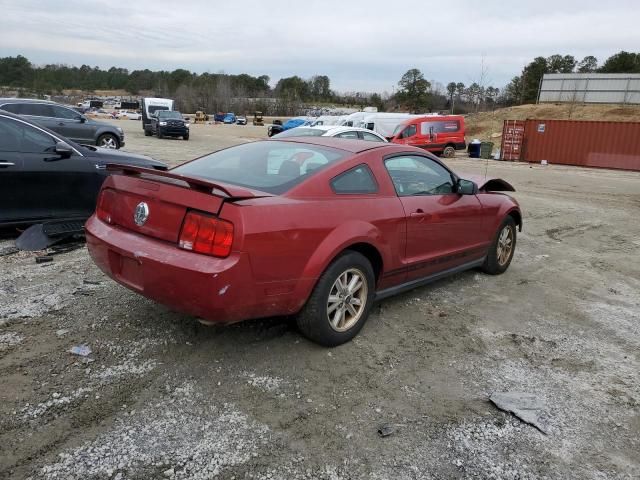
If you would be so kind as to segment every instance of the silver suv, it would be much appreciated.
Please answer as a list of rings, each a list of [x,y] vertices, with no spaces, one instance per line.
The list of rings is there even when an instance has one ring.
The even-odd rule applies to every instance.
[[[117,149],[125,145],[123,130],[119,127],[91,119],[69,107],[45,100],[13,98],[0,98],[0,109],[22,116],[78,143],[95,145],[107,148]]]

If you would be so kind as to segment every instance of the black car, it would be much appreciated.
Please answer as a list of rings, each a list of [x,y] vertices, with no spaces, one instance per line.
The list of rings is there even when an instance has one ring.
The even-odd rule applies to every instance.
[[[151,130],[158,138],[162,138],[166,136],[177,137],[181,137],[185,140],[189,140],[189,123],[184,120],[183,116],[180,112],[171,110],[157,110],[151,117]]]
[[[0,225],[26,225],[54,219],[77,217],[88,217],[93,213],[98,192],[107,175],[106,166],[109,162],[166,170],[166,165],[149,157],[89,146],[80,145],[59,135],[52,131],[26,119],[0,110]]]
[[[106,123],[97,121],[87,117],[73,108],[45,100],[14,98],[1,98],[0,103],[0,109],[22,116],[61,135],[78,143],[95,145],[107,148],[117,149],[125,145],[124,133],[122,128]]]

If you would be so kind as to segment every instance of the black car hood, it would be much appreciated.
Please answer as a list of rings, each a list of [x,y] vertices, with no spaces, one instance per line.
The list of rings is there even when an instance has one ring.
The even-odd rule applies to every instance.
[[[84,156],[96,158],[105,163],[116,163],[135,166],[140,166],[165,170],[167,169],[167,165],[148,156],[126,152],[87,145],[80,145],[80,151]]]

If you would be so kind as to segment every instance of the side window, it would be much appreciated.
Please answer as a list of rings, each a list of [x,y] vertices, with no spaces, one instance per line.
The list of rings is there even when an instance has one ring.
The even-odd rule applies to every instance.
[[[54,114],[52,106],[46,104],[26,103],[22,105],[22,114],[27,115],[45,117],[54,117]]]
[[[51,108],[52,108],[54,117],[57,118],[73,120],[79,119],[80,117],[79,113],[69,109],[60,106],[52,105]]]
[[[348,132],[343,132],[339,134],[338,134],[334,136],[338,138],[353,139],[358,139],[358,133],[355,131],[346,131]]]
[[[416,127],[413,123],[412,125],[410,125],[402,132],[401,137],[402,138],[408,138],[414,136],[416,133]]]
[[[6,104],[1,107],[0,108],[8,112],[16,114],[23,114],[23,105],[19,104]]]
[[[425,195],[438,195],[453,193],[453,180],[450,172],[438,163],[428,158],[420,156],[401,156],[391,158],[385,161],[385,166],[391,177],[395,187],[398,196]]]
[[[22,151],[26,153],[38,153],[53,152],[55,149],[56,140],[46,133],[29,126],[25,126],[22,147]]]
[[[377,193],[377,184],[371,171],[367,165],[360,165],[333,178],[331,182],[331,186],[334,192],[338,194],[354,194]]]
[[[22,135],[23,126],[20,122],[4,117],[0,117],[0,151],[7,152],[16,152],[20,151],[20,147]]]
[[[383,142],[383,140],[379,137],[373,134],[366,132],[361,132],[363,140],[370,141],[379,142]]]

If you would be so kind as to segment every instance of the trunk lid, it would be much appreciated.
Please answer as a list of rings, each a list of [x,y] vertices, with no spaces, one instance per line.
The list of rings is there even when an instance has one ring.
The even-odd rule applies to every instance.
[[[118,171],[122,174],[111,175],[105,183],[103,187],[98,207],[98,216],[102,219],[109,217],[110,224],[145,235],[177,244],[186,213],[190,210],[197,210],[214,215],[218,215],[224,202],[272,195],[242,188],[184,176],[168,172],[136,167],[110,164],[107,168],[111,171]]]

